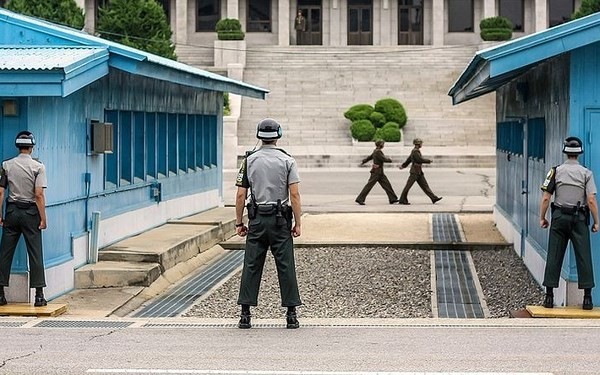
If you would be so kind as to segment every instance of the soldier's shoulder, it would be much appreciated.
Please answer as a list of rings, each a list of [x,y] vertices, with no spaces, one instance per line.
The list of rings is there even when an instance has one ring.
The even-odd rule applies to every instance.
[[[290,157],[292,157],[288,152],[283,149],[279,148],[274,148],[277,150],[281,152]]]

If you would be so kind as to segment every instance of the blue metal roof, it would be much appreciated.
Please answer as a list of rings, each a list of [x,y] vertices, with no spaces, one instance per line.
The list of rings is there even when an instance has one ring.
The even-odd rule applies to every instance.
[[[537,65],[548,59],[584,46],[600,41],[600,12],[556,26],[537,33],[532,34],[477,52],[466,68],[447,94],[452,96],[453,104],[457,104],[493,91],[516,78]]]
[[[78,47],[68,46],[46,47],[0,46],[0,96],[59,96],[64,97],[86,86],[109,73],[109,51],[104,47]]]
[[[111,41],[107,40],[73,29],[16,13],[0,8],[0,33],[2,29],[2,23],[8,24],[29,30],[54,36],[62,40],[62,45],[70,44],[93,47],[106,47],[111,55],[109,66],[124,70],[132,74],[140,74],[152,78],[163,80],[197,88],[234,93],[240,95],[264,99],[269,90],[232,79],[165,58]],[[48,39],[45,44],[53,44],[52,40]]]

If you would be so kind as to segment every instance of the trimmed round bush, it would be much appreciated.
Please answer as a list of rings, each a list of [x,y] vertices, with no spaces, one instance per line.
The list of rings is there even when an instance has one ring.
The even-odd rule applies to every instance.
[[[374,111],[370,114],[369,119],[376,128],[381,128],[386,122],[385,114],[384,116],[381,112]]]
[[[401,132],[399,127],[397,123],[392,122],[388,122],[380,129],[378,129],[379,135],[384,141],[389,142],[399,142],[401,139]]]
[[[368,120],[357,120],[352,123],[351,128],[351,134],[353,138],[359,141],[371,141],[375,135],[376,129],[374,125]]]
[[[406,112],[404,108],[401,103],[397,100],[392,98],[385,98],[376,102],[375,107],[375,111],[382,113],[385,117],[388,122],[390,121],[398,124],[400,129],[406,124],[407,118]]]
[[[242,30],[240,21],[238,19],[230,18],[225,18],[218,21],[216,25],[215,30],[217,32],[217,36],[219,40],[244,40],[245,34]]]
[[[503,41],[510,40],[512,37],[513,25],[511,21],[504,17],[497,16],[486,18],[481,20],[480,24],[481,36],[482,40],[487,41]]]
[[[349,120],[353,122],[360,120],[368,120],[370,116],[374,109],[372,105],[366,104],[358,104],[353,106],[344,113],[344,117]]]

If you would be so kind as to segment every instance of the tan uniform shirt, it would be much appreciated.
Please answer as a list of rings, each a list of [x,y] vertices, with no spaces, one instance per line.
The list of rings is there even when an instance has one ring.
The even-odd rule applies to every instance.
[[[14,158],[4,161],[0,170],[0,186],[6,189],[8,187],[9,191],[8,202],[22,202],[35,203],[35,187],[47,188],[47,179],[44,165],[27,154],[22,153]]]

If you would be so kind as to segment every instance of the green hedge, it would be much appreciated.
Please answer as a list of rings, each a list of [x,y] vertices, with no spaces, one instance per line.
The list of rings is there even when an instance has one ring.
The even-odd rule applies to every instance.
[[[351,133],[353,138],[359,141],[371,141],[376,133],[376,129],[374,125],[368,120],[357,120],[352,123],[351,128]]]
[[[512,39],[512,30],[508,29],[487,29],[481,30],[480,34],[483,41],[506,41]]]
[[[358,104],[353,106],[344,113],[344,117],[349,120],[353,122],[360,120],[368,120],[371,114],[374,110],[373,106],[366,104]]]
[[[218,21],[216,25],[215,30],[217,32],[217,36],[219,40],[243,40],[246,34],[242,31],[241,22],[237,19],[229,18],[225,18]]]
[[[504,41],[512,39],[513,23],[508,19],[504,17],[497,16],[483,19],[480,22],[480,35],[483,41]]]
[[[386,122],[386,117],[382,113],[375,111],[373,111],[369,117],[369,119],[376,128],[381,128]]]
[[[381,128],[377,130],[374,139],[381,139],[387,142],[397,142],[401,141],[401,132],[398,124],[394,122],[388,122]]]
[[[394,122],[398,124],[400,129],[405,125],[407,121],[407,117],[406,112],[404,108],[401,103],[397,100],[392,98],[385,98],[377,101],[374,107],[375,111],[382,113],[385,117],[387,122]]]

